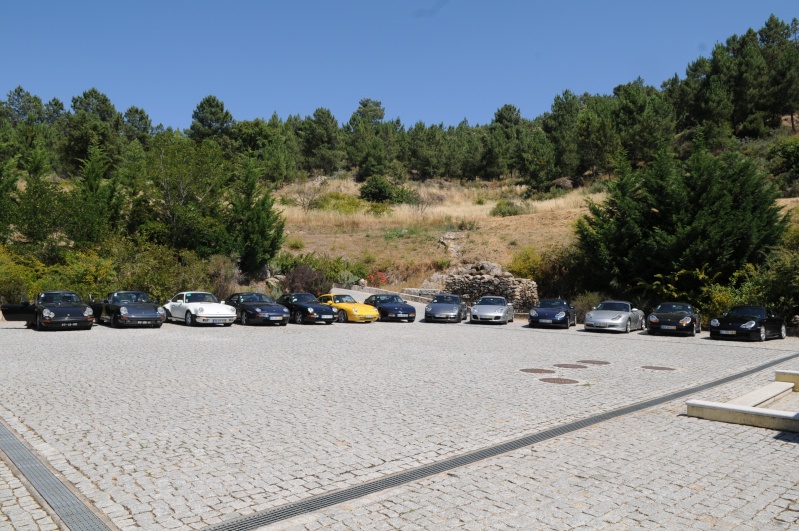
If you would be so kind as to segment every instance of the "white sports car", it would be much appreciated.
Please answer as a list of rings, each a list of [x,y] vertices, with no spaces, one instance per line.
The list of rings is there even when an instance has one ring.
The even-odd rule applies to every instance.
[[[236,310],[231,306],[219,303],[213,294],[205,292],[180,292],[163,305],[167,320],[173,322],[178,321],[183,322],[187,325],[194,326],[202,323],[231,325],[236,318]]]

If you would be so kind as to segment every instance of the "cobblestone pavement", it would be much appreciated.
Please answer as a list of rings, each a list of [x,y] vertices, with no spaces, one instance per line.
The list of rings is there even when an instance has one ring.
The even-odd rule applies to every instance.
[[[706,337],[688,338],[528,329],[518,321],[506,326],[387,323],[248,327],[189,327],[167,323],[161,330],[119,330],[97,325],[92,331],[34,332],[14,323],[0,323],[0,417],[121,529],[195,529],[358,484],[734,374],[799,351],[797,338],[761,343],[715,342]],[[683,399],[612,420],[544,443],[277,524],[276,529],[356,528],[360,529],[609,528],[785,528],[799,524],[799,477],[791,471],[799,454],[797,435],[687,418]],[[797,359],[690,397],[726,401],[773,380],[775,368],[799,369]],[[540,381],[546,376],[574,379],[577,385],[556,385]],[[556,367],[585,360],[607,361],[608,365],[582,364],[585,368]],[[552,374],[524,373],[529,368],[554,370]]]
[[[0,461],[0,529],[35,530],[55,530],[59,528],[53,520],[31,494],[24,484],[15,476],[4,462]]]

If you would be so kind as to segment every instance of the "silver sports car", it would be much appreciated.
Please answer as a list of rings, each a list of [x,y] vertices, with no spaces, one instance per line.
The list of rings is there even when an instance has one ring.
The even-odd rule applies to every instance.
[[[468,308],[466,303],[460,296],[451,294],[440,294],[435,296],[431,302],[425,307],[425,322],[450,322],[459,323],[468,317]]]
[[[634,307],[630,302],[624,301],[604,301],[585,314],[584,325],[585,330],[611,330],[620,331],[628,333],[632,330],[642,330],[644,327],[644,312]]]
[[[471,316],[470,323],[487,322],[492,322],[506,324],[513,321],[514,315],[514,309],[512,305],[508,303],[504,297],[496,296],[483,296],[477,300],[471,308]]]

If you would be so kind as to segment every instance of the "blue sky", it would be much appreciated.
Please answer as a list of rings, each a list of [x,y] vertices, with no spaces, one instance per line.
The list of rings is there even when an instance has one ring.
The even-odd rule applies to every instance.
[[[154,123],[184,129],[190,125],[192,112],[206,95],[219,97],[237,120],[312,114],[317,107],[329,108],[340,122],[346,122],[363,97],[382,101],[387,118],[400,118],[407,128],[418,121],[455,125],[465,118],[472,124],[487,124],[501,105],[513,104],[529,119],[548,111],[555,96],[567,89],[577,93],[608,94],[617,85],[642,77],[647,84],[657,86],[676,73],[683,77],[687,63],[710,53],[714,44],[750,28],[759,29],[772,13],[787,23],[799,15],[799,5],[794,1],[758,0],[585,1],[369,0],[312,1],[298,0],[266,1],[147,0],[129,1],[11,1],[3,2],[0,26],[0,98],[19,85],[46,101],[56,96],[69,108],[73,97],[94,86],[109,97],[120,112],[133,105],[145,109]]]

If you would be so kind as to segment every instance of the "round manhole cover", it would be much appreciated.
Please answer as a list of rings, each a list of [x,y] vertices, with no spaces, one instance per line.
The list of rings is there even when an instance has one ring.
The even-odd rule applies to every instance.
[[[585,365],[571,364],[556,364],[553,366],[561,368],[584,369],[587,368]]]
[[[652,370],[669,371],[673,371],[677,369],[667,367],[655,366],[642,366],[642,368]]]
[[[592,360],[578,360],[578,363],[584,364],[595,365],[607,365],[611,363],[606,361]]]
[[[551,374],[555,372],[556,371],[545,369],[541,369],[529,368],[527,369],[521,369],[521,372],[539,374]]]
[[[576,380],[561,378],[541,378],[540,381],[548,383],[559,384],[575,384],[579,382]]]

